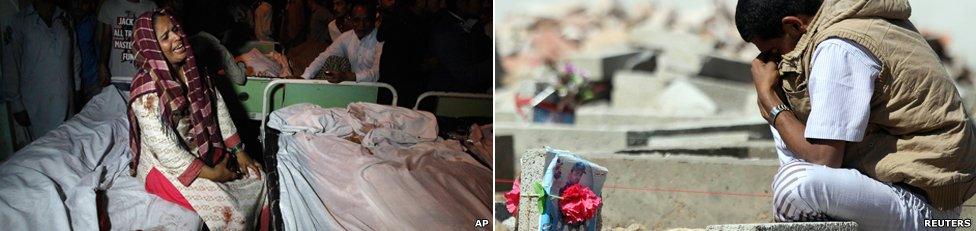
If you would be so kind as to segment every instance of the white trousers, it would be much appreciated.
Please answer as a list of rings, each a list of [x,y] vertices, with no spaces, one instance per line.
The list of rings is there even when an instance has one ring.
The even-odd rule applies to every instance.
[[[878,181],[851,169],[832,168],[802,161],[792,161],[781,166],[773,181],[773,210],[776,221],[857,221],[860,230],[929,230],[924,223],[924,219],[959,219],[961,208],[946,211],[938,210],[931,206],[924,197],[911,192],[902,187]]]

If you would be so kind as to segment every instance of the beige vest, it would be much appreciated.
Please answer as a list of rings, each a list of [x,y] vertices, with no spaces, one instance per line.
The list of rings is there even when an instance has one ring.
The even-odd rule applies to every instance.
[[[811,68],[811,57],[816,45],[827,39],[836,37],[850,40],[859,44],[880,60],[881,72],[875,81],[875,89],[870,104],[870,115],[865,136],[862,142],[850,142],[846,144],[843,167],[856,169],[866,175],[883,182],[904,183],[919,188],[934,207],[945,210],[958,207],[975,193],[976,171],[976,139],[972,122],[962,106],[959,94],[937,56],[909,21],[878,17],[843,17],[854,13],[822,8],[808,25],[808,32],[802,36],[795,50],[783,56],[780,68],[783,79],[783,89],[788,102],[799,119],[805,123],[810,112],[809,97],[807,81]],[[825,0],[824,5],[831,3]]]

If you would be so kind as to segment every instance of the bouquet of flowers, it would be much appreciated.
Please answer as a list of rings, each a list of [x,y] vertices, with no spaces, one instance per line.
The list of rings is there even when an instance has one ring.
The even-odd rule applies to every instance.
[[[531,91],[531,94],[516,95],[516,100],[517,112],[527,118],[523,108],[532,108],[532,121],[538,122],[573,123],[575,120],[575,111],[578,106],[595,100],[597,99],[597,93],[603,86],[595,83],[587,77],[583,71],[577,69],[569,64],[565,64],[561,71],[557,71],[553,78],[534,83],[526,92]],[[550,65],[551,70],[557,69],[554,65]]]

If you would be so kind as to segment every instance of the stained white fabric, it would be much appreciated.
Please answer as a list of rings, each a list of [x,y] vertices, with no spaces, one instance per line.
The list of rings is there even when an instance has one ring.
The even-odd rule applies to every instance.
[[[268,77],[284,77],[292,73],[280,63],[277,61],[270,58],[255,48],[253,48],[248,52],[240,55],[239,59],[244,62],[246,66],[250,68],[252,72],[255,76]]]
[[[284,134],[305,133],[323,133],[332,134],[342,138],[347,137],[352,134],[354,130],[359,130],[361,126],[351,114],[344,108],[330,108],[326,109],[312,104],[302,103],[279,109],[269,115],[268,126],[274,128]]]
[[[429,112],[413,110],[405,108],[388,106],[369,103],[353,103],[348,106],[349,113],[367,127],[373,127],[372,132],[365,131],[360,133],[365,137],[362,144],[368,147],[373,147],[383,142],[387,144],[402,144],[397,147],[405,147],[420,142],[437,140],[437,125],[435,116]]]
[[[489,168],[493,168],[493,125],[489,124],[480,126],[476,124],[473,124],[470,129],[468,140],[470,142],[465,145],[470,151],[478,155],[483,163],[488,164]]]
[[[356,34],[354,30],[350,30],[344,33],[336,40],[324,51],[317,56],[303,72],[302,77],[306,79],[312,79],[325,63],[326,59],[331,56],[345,57],[349,60],[356,77],[356,82],[376,82],[379,78],[379,64],[382,51],[383,43],[376,40],[376,29],[373,29],[368,35],[360,39]]]
[[[450,230],[471,229],[474,219],[486,219],[491,216],[491,170],[483,166],[465,152],[457,140],[436,140],[436,122],[430,113],[368,103],[358,103],[348,106],[346,114],[336,109],[323,109],[307,104],[283,108],[272,113],[268,126],[283,131],[279,139],[278,165],[280,188],[280,206],[285,228],[291,230],[326,230],[337,229],[360,230]],[[350,133],[364,133],[363,145],[344,138],[354,135]]]
[[[129,175],[128,165],[131,155],[128,144],[128,126],[125,97],[128,93],[119,91],[110,86],[90,101],[81,113],[16,153],[0,166],[0,214],[0,230],[98,230],[98,224],[96,210],[95,189],[107,190],[109,216],[113,230],[128,230],[161,228],[179,230],[195,230],[202,226],[202,221],[195,213],[146,192],[139,180]]]
[[[138,179],[145,182],[151,170],[155,169],[183,196],[193,209],[204,221],[210,230],[244,230],[255,226],[258,216],[267,199],[266,194],[266,184],[259,175],[250,173],[238,179],[220,183],[198,176],[185,186],[179,178],[194,161],[198,161],[198,156],[190,152],[195,146],[184,147],[185,144],[193,145],[189,116],[175,115],[175,130],[162,125],[161,107],[157,104],[159,100],[155,94],[145,94],[133,100],[131,109],[141,130],[140,139],[141,151],[139,163],[136,172]],[[217,93],[214,107],[221,136],[225,141],[231,138],[237,131],[221,95]]]

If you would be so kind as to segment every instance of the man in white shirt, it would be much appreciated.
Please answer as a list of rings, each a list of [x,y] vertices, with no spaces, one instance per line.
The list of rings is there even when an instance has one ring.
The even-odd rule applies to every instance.
[[[333,0],[331,8],[333,11],[334,20],[333,20],[327,25],[330,37],[332,41],[337,41],[340,35],[346,31],[343,30],[348,30],[346,19],[349,10],[349,6],[345,0]]]
[[[36,139],[58,126],[73,115],[75,91],[80,88],[80,53],[74,44],[70,16],[49,0],[34,0],[13,17],[13,22],[4,28],[2,41],[4,45],[2,70],[4,79],[3,100],[8,101],[14,118],[18,125],[28,128],[30,139]]]
[[[958,94],[948,81],[931,51],[914,29],[897,26],[907,21],[910,10],[906,1],[875,2],[856,0],[739,0],[736,11],[736,26],[744,40],[754,44],[762,53],[752,64],[753,79],[757,88],[760,111],[770,125],[782,166],[773,180],[773,212],[777,221],[817,221],[828,220],[855,221],[863,230],[916,230],[933,227],[930,221],[959,219],[959,205],[970,197],[972,180],[950,181],[969,177],[969,165],[974,159],[966,158],[972,139],[968,115],[959,108]],[[919,141],[926,137],[953,137],[941,142]],[[961,129],[936,129],[932,127],[957,127]],[[918,88],[898,88],[907,84]],[[930,182],[942,182],[934,188]]]
[[[352,68],[352,72],[329,72],[325,73],[327,80],[334,83],[346,81],[367,82],[376,82],[379,78],[379,64],[383,43],[376,40],[376,12],[375,5],[366,3],[362,1],[357,1],[352,4],[352,10],[350,19],[353,26],[353,30],[345,32],[307,67],[302,75],[303,78],[308,79],[314,78],[325,63],[326,59],[331,56],[338,56],[348,58]]]
[[[854,142],[862,142],[867,125],[870,109],[870,101],[874,88],[874,79],[880,72],[881,66],[877,58],[868,52],[860,45],[850,40],[839,38],[832,38],[819,43],[814,52],[812,60],[813,67],[808,84],[808,89],[810,96],[811,108],[815,108],[808,118],[804,132],[804,136],[809,139],[815,139]],[[776,129],[771,126],[780,160],[782,165],[799,159],[789,150]]]

